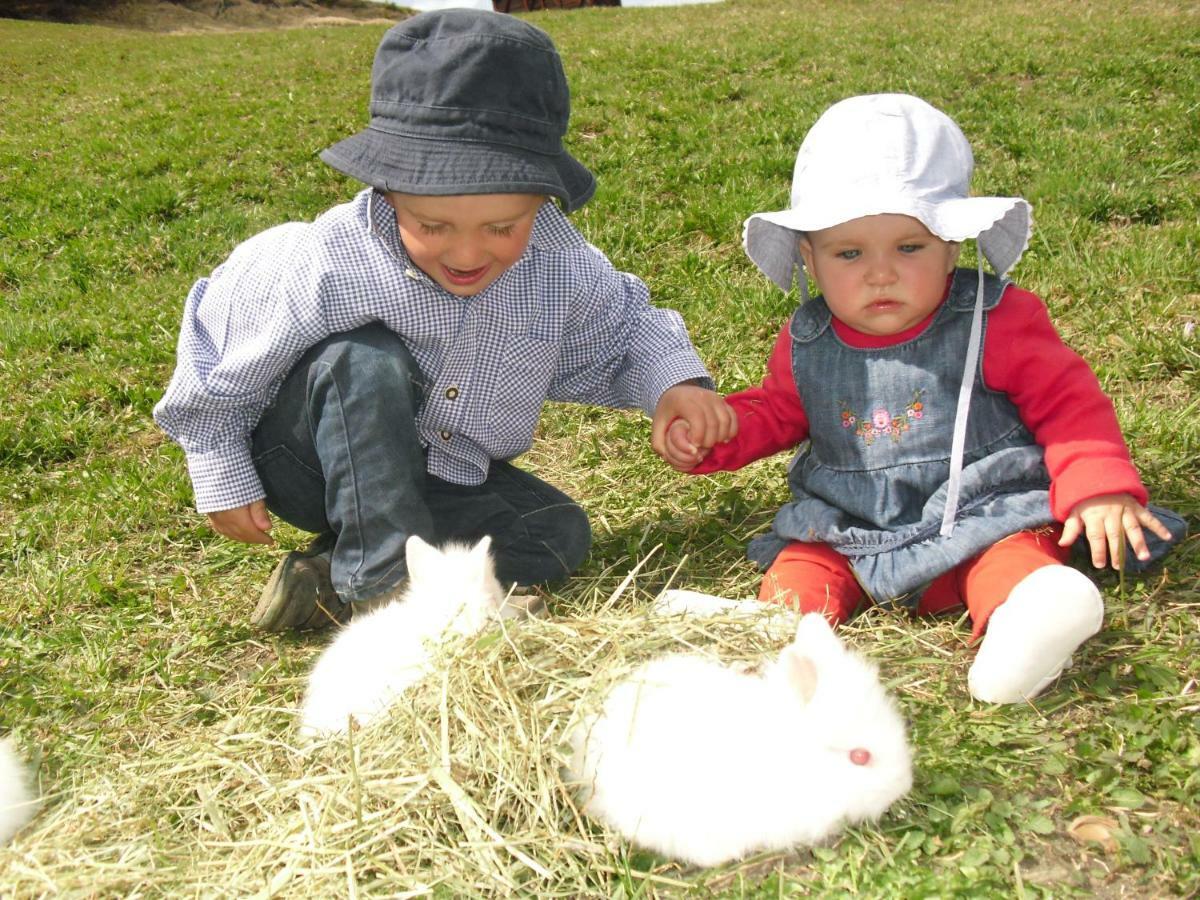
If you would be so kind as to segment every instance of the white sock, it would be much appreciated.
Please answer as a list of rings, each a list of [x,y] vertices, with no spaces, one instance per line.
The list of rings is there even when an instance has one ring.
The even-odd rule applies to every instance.
[[[996,609],[988,621],[986,633],[968,676],[968,687],[973,698],[989,703],[1015,703],[1035,697],[1059,676],[1070,663],[1074,650],[1100,629],[1105,608],[1097,587],[1081,572],[1063,565],[1048,565],[1031,572],[1015,586],[1005,602]]]

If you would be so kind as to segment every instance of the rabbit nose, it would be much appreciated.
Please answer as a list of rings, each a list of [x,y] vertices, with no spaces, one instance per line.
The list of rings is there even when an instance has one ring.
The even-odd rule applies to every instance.
[[[849,759],[853,764],[861,766],[869,764],[871,760],[871,755],[870,751],[864,748],[854,748],[849,753]]]

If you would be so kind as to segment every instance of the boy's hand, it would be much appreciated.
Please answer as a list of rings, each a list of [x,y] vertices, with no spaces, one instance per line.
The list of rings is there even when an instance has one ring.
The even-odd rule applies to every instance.
[[[208,513],[208,519],[212,528],[223,536],[246,543],[273,544],[273,539],[269,533],[272,527],[272,522],[264,500],[258,500],[244,506],[232,509]]]
[[[1150,555],[1142,530],[1143,525],[1165,540],[1171,540],[1171,533],[1153,514],[1127,494],[1109,494],[1091,498],[1076,505],[1064,523],[1063,534],[1059,542],[1059,546],[1070,546],[1082,534],[1086,534],[1093,565],[1098,568],[1103,567],[1109,559],[1114,569],[1118,569],[1126,537],[1138,559],[1147,560]]]
[[[693,468],[713,445],[731,440],[737,433],[738,425],[736,414],[720,395],[713,391],[693,384],[682,383],[674,386],[663,393],[656,406],[652,427],[652,446],[655,452],[674,468],[684,471]],[[667,438],[668,426],[672,426],[670,442]]]

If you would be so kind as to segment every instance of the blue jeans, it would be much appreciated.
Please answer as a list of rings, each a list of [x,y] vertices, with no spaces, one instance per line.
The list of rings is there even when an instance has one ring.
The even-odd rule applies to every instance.
[[[330,337],[307,351],[285,380],[273,406],[267,410],[253,433],[252,450],[272,514],[303,530],[334,535],[330,574],[334,589],[345,601],[368,600],[395,589],[406,576],[405,541],[415,534],[436,545],[453,540],[472,543],[489,534],[500,583],[529,585],[567,577],[583,562],[591,546],[591,530],[584,510],[566,495],[532,475],[502,461],[492,461],[485,483],[477,486],[456,485],[429,474],[414,422],[424,397],[422,372],[399,336],[378,324]]]

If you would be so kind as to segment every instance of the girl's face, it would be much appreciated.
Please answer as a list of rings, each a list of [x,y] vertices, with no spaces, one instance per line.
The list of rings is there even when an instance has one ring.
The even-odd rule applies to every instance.
[[[545,200],[544,196],[528,194],[496,194],[429,196],[390,192],[385,196],[395,211],[402,241],[413,263],[448,292],[460,296],[472,296],[485,290],[522,256],[526,250],[537,212]]]
[[[880,336],[897,334],[921,322],[940,306],[946,291],[946,276],[955,268],[960,244],[943,240],[931,234],[919,220],[905,215],[881,214],[856,219],[825,229],[806,233],[799,238],[799,251],[834,316],[859,332]]]

